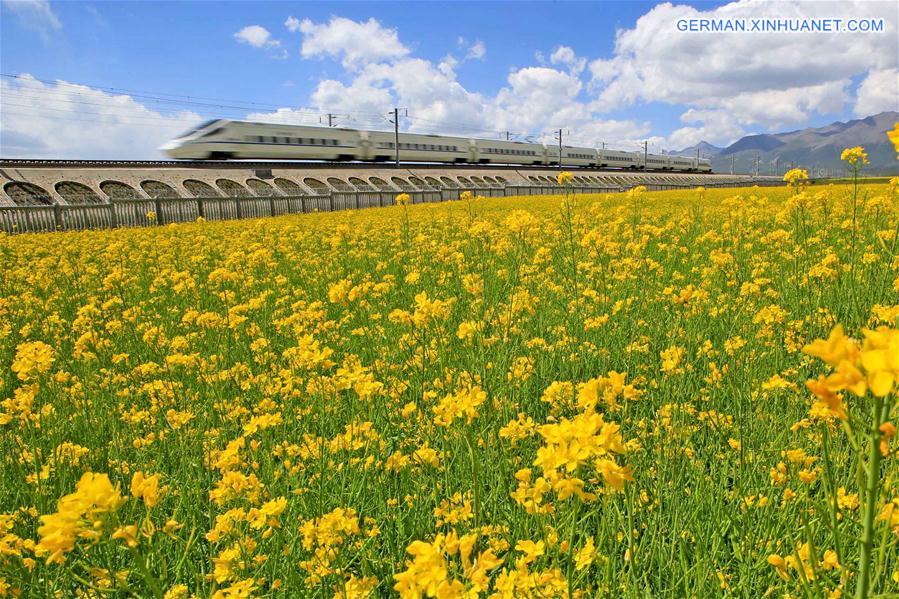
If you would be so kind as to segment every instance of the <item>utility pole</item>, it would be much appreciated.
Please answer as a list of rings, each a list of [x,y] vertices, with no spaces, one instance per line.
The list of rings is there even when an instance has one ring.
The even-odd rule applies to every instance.
[[[758,177],[759,173],[759,165],[760,157],[758,153],[757,152],[755,159],[755,176]]]
[[[333,126],[333,119],[334,115],[332,113],[328,113],[328,126],[329,128]]]
[[[648,170],[648,141],[644,141],[644,170]]]
[[[563,142],[563,131],[561,128],[558,132],[559,148],[559,168],[561,169],[563,165],[563,156],[562,152]]]
[[[399,139],[399,124],[398,108],[394,108],[394,113],[395,137],[395,165],[398,170],[400,167],[400,162]]]
[[[510,141],[510,132],[508,131],[505,132],[506,137],[506,141]]]
[[[393,111],[393,118],[392,123],[394,124],[395,142],[395,166],[398,170],[400,167],[400,155],[399,132],[399,108],[395,107]],[[408,110],[406,110],[406,116],[408,116]]]
[[[731,169],[730,173],[731,175],[735,174],[735,154],[732,154],[731,163]]]

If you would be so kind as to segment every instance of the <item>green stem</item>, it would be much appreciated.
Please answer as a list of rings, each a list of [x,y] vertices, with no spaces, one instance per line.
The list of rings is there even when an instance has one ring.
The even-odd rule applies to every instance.
[[[867,476],[865,494],[865,501],[863,521],[863,532],[861,540],[861,550],[858,571],[858,581],[856,589],[856,599],[867,599],[870,587],[870,573],[872,552],[874,541],[874,524],[877,500],[879,495],[881,454],[879,446],[880,433],[879,429],[883,405],[883,398],[876,398],[872,414],[872,427],[869,437],[869,454],[866,472]]]
[[[479,489],[479,463],[475,451],[475,445],[472,438],[472,433],[470,428],[466,428],[465,440],[468,447],[471,464],[473,480],[473,509],[475,517],[475,526],[480,528],[480,512]]]
[[[154,597],[162,599],[163,595],[163,591],[157,580],[149,571],[145,558],[142,553],[135,548],[130,548],[131,551],[139,571],[150,588]]]

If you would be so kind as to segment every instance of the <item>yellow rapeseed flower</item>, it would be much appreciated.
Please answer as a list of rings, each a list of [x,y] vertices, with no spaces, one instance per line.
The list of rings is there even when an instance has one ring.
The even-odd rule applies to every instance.
[[[49,370],[54,361],[54,351],[48,344],[39,341],[20,343],[16,349],[16,355],[12,365],[12,369],[16,374],[20,380],[25,381],[33,380],[36,376]]]
[[[809,178],[808,173],[805,169],[795,168],[786,172],[783,179],[787,183],[789,187],[799,187],[807,183]]]
[[[896,122],[893,129],[888,131],[887,134],[888,138],[892,143],[897,153],[897,159],[899,159],[899,122]]]
[[[862,147],[856,145],[856,147],[844,149],[841,154],[841,159],[854,167],[860,167],[865,164],[869,163],[866,153]]]

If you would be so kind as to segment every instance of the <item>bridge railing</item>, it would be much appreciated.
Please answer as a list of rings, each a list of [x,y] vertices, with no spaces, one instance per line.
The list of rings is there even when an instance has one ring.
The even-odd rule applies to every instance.
[[[35,206],[0,206],[0,232],[13,233],[63,231],[125,227],[143,227],[195,221],[200,218],[207,220],[232,220],[388,206],[394,204],[398,191],[333,191],[326,194],[319,194],[261,197],[227,197],[114,199],[102,204]],[[562,188],[554,185],[505,185],[501,186],[455,188],[430,186],[422,189],[402,191],[409,194],[411,203],[416,204],[457,200],[466,191],[477,197],[497,197],[562,194]],[[617,193],[630,188],[621,186],[572,186],[571,191],[577,194]],[[702,184],[707,188],[716,187],[784,185],[780,181],[759,180],[755,181],[736,181]],[[698,185],[668,184],[645,184],[647,190],[695,189]]]

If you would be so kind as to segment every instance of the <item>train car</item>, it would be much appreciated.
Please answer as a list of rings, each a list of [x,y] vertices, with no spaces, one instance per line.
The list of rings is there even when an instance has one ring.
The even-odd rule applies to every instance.
[[[543,144],[495,140],[472,140],[476,153],[472,162],[486,164],[520,164],[539,165],[544,164],[544,148]]]
[[[712,171],[711,159],[701,158],[696,160],[696,171],[704,173],[711,173]]]
[[[562,162],[563,166],[572,166],[595,167],[598,162],[597,150],[592,148],[563,146],[562,150],[563,160]]]
[[[475,162],[476,154],[474,147],[475,140],[464,138],[433,135],[411,134],[399,134],[399,149],[402,160],[420,162],[461,163]],[[396,155],[396,139],[395,134],[387,132],[366,132],[362,131],[362,143],[365,147],[359,154],[361,160],[380,162],[394,160]]]
[[[642,153],[638,158],[638,153],[604,149],[597,152],[599,165],[597,166],[604,167],[630,169],[635,169],[642,165]]]
[[[561,164],[563,167],[572,166],[581,166],[586,167],[597,166],[598,160],[597,152],[595,149],[566,146],[562,146],[562,159]],[[545,158],[543,164],[550,165],[560,165],[560,151],[558,145],[546,145],[544,154]]]
[[[697,159],[679,156],[670,156],[670,166],[671,170],[689,172],[697,169],[696,160]]]
[[[230,159],[234,158],[267,159],[327,160],[339,161],[359,159],[361,135],[358,130],[338,128],[298,126],[220,120],[207,122],[161,148],[171,157],[194,159]]]
[[[645,170],[669,170],[669,157],[665,155],[648,154],[644,156],[641,156],[640,167]]]

